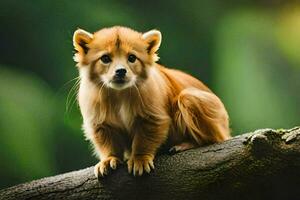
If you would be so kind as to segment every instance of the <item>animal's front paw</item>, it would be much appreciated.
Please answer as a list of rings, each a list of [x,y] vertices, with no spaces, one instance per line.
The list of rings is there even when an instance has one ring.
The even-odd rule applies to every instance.
[[[109,173],[110,169],[116,170],[118,164],[121,162],[118,158],[113,156],[110,156],[105,159],[101,160],[100,162],[95,165],[94,169],[94,173],[97,178],[99,177],[103,177]]]
[[[133,173],[134,176],[138,175],[140,176],[142,175],[144,171],[148,173],[150,173],[151,169],[154,169],[154,165],[153,162],[154,156],[150,155],[135,155],[130,158],[127,163],[128,165],[128,171],[129,173]]]

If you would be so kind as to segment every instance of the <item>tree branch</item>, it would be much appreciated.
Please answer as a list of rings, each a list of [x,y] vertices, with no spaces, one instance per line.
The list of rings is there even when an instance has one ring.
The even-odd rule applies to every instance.
[[[289,130],[277,130],[265,129],[235,137],[222,143],[191,150],[170,156],[166,155],[158,156],[155,162],[156,168],[151,174],[140,177],[134,177],[128,174],[124,165],[104,179],[97,180],[94,176],[92,167],[77,171],[33,181],[8,188],[0,191],[0,199],[10,200],[33,199],[141,199],[254,199],[300,199],[300,191],[298,187],[300,183],[300,126]]]

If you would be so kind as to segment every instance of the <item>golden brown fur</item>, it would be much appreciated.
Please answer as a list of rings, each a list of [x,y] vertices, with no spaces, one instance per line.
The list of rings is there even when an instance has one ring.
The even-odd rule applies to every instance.
[[[95,176],[107,174],[110,168],[115,169],[120,162],[127,159],[128,170],[135,175],[142,175],[144,171],[149,173],[154,168],[153,160],[157,151],[163,144],[173,148],[176,152],[206,144],[224,141],[230,137],[227,112],[219,98],[215,95],[200,81],[189,75],[177,70],[168,69],[156,63],[158,57],[156,53],[161,41],[161,35],[159,31],[153,30],[143,34],[124,27],[114,27],[103,29],[93,34],[80,29],[75,32],[73,40],[77,52],[74,57],[80,73],[81,82],[78,97],[80,107],[83,118],[83,128],[87,138],[94,144],[95,150],[101,160],[95,167]],[[116,72],[120,67],[126,70],[126,76],[121,80],[121,84],[116,81]]]

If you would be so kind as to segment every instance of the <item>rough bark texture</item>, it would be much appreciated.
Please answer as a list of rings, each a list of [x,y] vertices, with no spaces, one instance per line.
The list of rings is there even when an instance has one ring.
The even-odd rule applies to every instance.
[[[156,168],[153,173],[138,178],[128,174],[124,165],[104,179],[98,180],[93,176],[93,167],[52,177],[45,178],[5,189],[0,191],[0,199],[10,200],[35,199],[146,199],[265,199],[300,199],[300,126],[289,130],[277,130],[265,129],[235,137],[223,143],[208,146],[172,155],[164,155],[158,156],[155,162]]]

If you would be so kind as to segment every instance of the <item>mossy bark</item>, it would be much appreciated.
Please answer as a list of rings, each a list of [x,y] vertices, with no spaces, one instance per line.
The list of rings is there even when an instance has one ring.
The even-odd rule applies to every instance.
[[[300,182],[300,127],[287,130],[277,130],[265,129],[235,137],[225,142],[187,151],[173,155],[159,155],[155,161],[156,168],[153,173],[138,178],[128,174],[126,166],[122,166],[104,179],[97,180],[93,174],[93,167],[52,177],[45,178],[5,189],[0,191],[0,199],[10,200],[35,199],[146,199],[265,199],[300,199],[300,192],[299,188]]]

